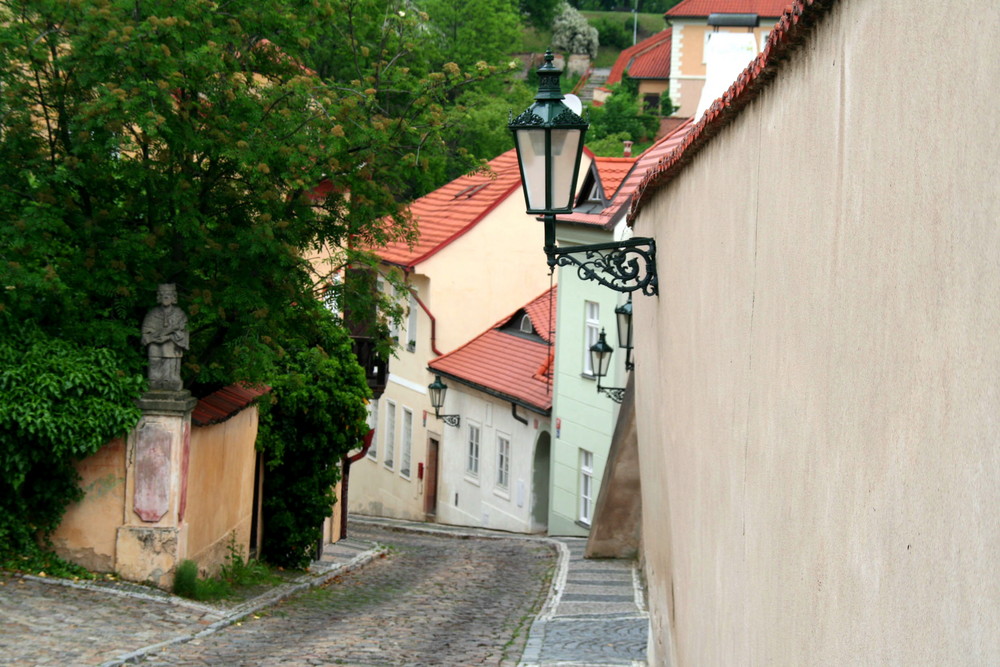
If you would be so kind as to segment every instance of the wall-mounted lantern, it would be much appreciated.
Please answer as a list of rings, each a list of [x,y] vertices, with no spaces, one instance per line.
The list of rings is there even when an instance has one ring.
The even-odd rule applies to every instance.
[[[435,411],[435,417],[450,426],[458,427],[460,423],[460,415],[440,415],[440,409],[443,408],[448,387],[441,379],[440,375],[436,375],[434,380],[428,387],[431,404]]]
[[[508,126],[514,135],[527,212],[541,215],[544,225],[544,248],[550,269],[560,266],[575,266],[581,279],[592,280],[620,292],[629,293],[639,290],[648,295],[657,295],[657,280],[655,260],[655,243],[653,239],[635,237],[619,241],[562,248],[556,246],[555,232],[556,214],[572,212],[576,184],[588,122],[578,114],[583,108],[575,110],[564,103],[559,81],[562,71],[553,64],[553,55],[550,49],[545,55],[545,62],[538,70],[539,88],[533,104],[516,118],[511,115]]]

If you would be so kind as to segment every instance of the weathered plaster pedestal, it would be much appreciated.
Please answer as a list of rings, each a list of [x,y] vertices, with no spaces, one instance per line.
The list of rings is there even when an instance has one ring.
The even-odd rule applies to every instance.
[[[137,402],[144,415],[129,437],[126,467],[126,491],[124,524],[118,529],[116,545],[116,570],[127,580],[150,582],[162,588],[169,588],[172,584],[176,565],[187,556],[187,527],[184,521],[187,473],[191,432],[191,412],[197,402],[186,390],[175,391],[151,390]]]

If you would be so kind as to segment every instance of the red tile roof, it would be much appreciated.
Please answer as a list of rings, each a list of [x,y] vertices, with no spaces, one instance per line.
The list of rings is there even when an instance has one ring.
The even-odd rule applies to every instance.
[[[756,14],[763,17],[779,17],[792,3],[788,0],[683,0],[665,13],[666,17],[707,17],[713,13],[745,13]]]
[[[237,414],[249,406],[261,396],[270,392],[271,388],[265,385],[254,387],[240,384],[228,386],[200,399],[192,412],[191,421],[198,426],[204,426],[224,422]]]
[[[434,371],[449,376],[466,385],[545,414],[551,412],[552,396],[549,372],[552,348],[549,344],[502,330],[511,319],[523,310],[528,314],[537,333],[550,342],[554,325],[544,326],[544,322],[551,316],[550,323],[555,321],[557,287],[553,287],[518,311],[505,318],[488,330],[463,346],[430,362],[429,367]]]
[[[488,163],[493,173],[476,173],[460,177],[440,188],[414,201],[409,209],[417,224],[419,231],[418,240],[412,248],[403,243],[397,242],[379,250],[378,254],[384,261],[411,269],[439,251],[471,229],[492,210],[520,187],[520,176],[515,150],[511,149]]]
[[[625,72],[633,79],[668,79],[670,74],[671,42],[672,30],[668,28],[622,51],[613,66],[606,82],[607,87],[613,85],[621,81]]]
[[[609,198],[613,196],[635,163],[636,157],[595,157],[594,159],[605,195]]]
[[[678,174],[710,140],[732,121],[746,105],[762,93],[794,51],[803,44],[811,32],[812,27],[827,13],[837,0],[794,0],[771,31],[764,49],[747,67],[725,93],[713,103],[696,125],[692,126],[681,141],[649,168],[645,170],[628,214],[630,225],[645,202],[649,200],[652,194]]]
[[[683,140],[692,127],[692,122],[686,121],[641,154],[634,162],[634,166],[615,192],[609,205],[598,213],[575,213],[557,216],[558,221],[597,226],[608,229],[612,228],[626,211],[639,184],[649,169],[658,163],[661,158],[674,150]]]

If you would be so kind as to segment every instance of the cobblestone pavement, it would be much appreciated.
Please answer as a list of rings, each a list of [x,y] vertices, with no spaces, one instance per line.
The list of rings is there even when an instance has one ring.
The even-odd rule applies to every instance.
[[[562,667],[633,666],[647,665],[648,617],[644,591],[635,563],[631,561],[605,559],[587,560],[583,558],[586,540],[581,538],[556,538],[563,551],[559,569],[553,583],[553,593],[532,627],[519,667]]]
[[[431,666],[516,665],[532,619],[548,591],[548,576],[556,560],[549,545],[517,539],[458,539],[432,535],[387,531],[375,526],[353,526],[350,535],[389,546],[388,554],[359,570],[336,578],[328,585],[299,595],[221,632],[163,649],[146,657],[149,666],[253,665],[268,666],[286,665]]]
[[[648,621],[641,583],[632,562],[582,559],[585,541],[577,538],[523,538],[489,531],[385,520],[352,521],[351,538],[326,547],[323,562],[314,563],[309,574],[242,603],[196,603],[133,584],[86,584],[0,575],[0,665],[102,665],[109,667],[141,661],[149,665],[354,665],[358,667],[414,665],[501,665],[505,667],[588,667],[610,665],[644,666]],[[554,562],[553,545],[559,555],[550,588],[543,588]]]

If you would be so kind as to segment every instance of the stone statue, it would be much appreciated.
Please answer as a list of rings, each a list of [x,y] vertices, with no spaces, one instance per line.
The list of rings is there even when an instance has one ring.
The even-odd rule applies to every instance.
[[[177,294],[175,284],[160,284],[157,291],[157,300],[160,305],[151,309],[144,319],[142,326],[142,344],[148,347],[148,358],[149,362],[148,375],[151,390],[179,391],[184,389],[180,374],[182,354],[189,348],[189,334],[186,328],[187,320],[185,313],[177,305]]]

